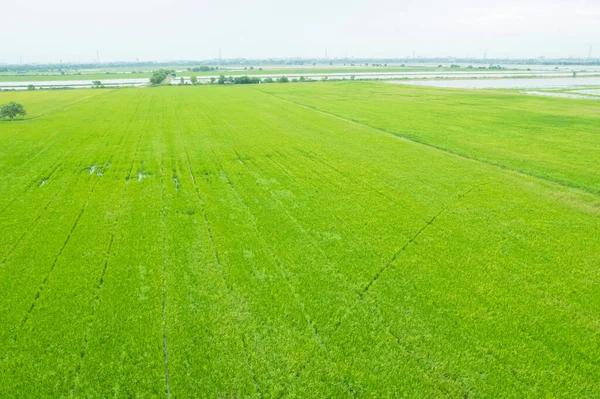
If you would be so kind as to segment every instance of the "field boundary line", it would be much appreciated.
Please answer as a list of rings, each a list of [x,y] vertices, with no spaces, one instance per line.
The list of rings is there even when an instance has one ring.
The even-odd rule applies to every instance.
[[[386,129],[377,127],[361,122],[341,116],[337,114],[281,97],[275,94],[266,92],[258,89],[253,90],[269,95],[282,101],[338,119],[360,126],[366,127],[397,138],[401,140],[434,149],[451,155],[463,159],[491,166],[506,172],[512,172],[518,176],[531,178],[554,186],[575,191],[584,194],[591,195],[600,199],[600,194],[585,188],[578,185],[571,185],[522,171],[508,166],[478,158],[461,153],[433,144],[411,138],[401,133],[394,132]]]

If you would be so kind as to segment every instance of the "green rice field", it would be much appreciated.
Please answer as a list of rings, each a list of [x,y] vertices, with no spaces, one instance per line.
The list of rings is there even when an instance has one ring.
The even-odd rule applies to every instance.
[[[492,398],[521,397],[592,398],[600,393],[600,102],[528,96],[512,91],[474,91],[405,86],[371,82],[326,82],[264,85],[159,87],[138,89],[0,92],[0,104],[17,100],[30,112],[26,119],[0,124],[0,398],[322,398],[411,397]]]

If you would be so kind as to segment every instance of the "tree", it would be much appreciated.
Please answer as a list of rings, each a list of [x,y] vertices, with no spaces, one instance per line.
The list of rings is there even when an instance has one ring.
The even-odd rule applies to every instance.
[[[232,80],[234,84],[256,84],[260,83],[260,79],[255,77],[244,76],[240,76],[238,77],[237,77]]]
[[[190,80],[192,84],[192,85],[196,85],[198,82],[198,80],[196,76],[191,76]]]
[[[24,117],[27,113],[22,105],[14,102],[9,103],[4,105],[0,108],[0,118],[9,118],[12,122],[16,116],[20,115]]]
[[[31,85],[28,85],[27,90],[31,91],[35,90],[35,86],[33,84],[29,84]]]
[[[180,84],[183,85],[185,84],[184,78],[182,76],[180,79]]]
[[[225,84],[226,79],[224,75],[220,75],[218,79],[218,84]]]
[[[286,76],[282,76],[277,79],[278,84],[279,83],[288,83],[289,81],[289,80]]]
[[[167,77],[172,72],[162,69],[160,69],[156,71],[155,70],[150,80],[151,84],[157,85],[163,83]]]
[[[93,81],[92,82],[93,88],[101,88],[102,86],[102,85],[101,81],[97,80]]]
[[[216,80],[216,78],[212,77],[210,79],[211,84],[215,84],[214,83]]]
[[[268,78],[263,79],[263,83],[272,83],[274,82],[272,78],[270,77],[266,77]]]
[[[204,72],[213,71],[219,68],[217,67],[201,66],[199,67],[194,67],[193,69],[192,67],[190,71],[197,72]]]

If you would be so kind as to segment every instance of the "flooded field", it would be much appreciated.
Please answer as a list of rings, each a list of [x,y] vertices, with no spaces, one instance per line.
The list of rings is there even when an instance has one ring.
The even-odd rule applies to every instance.
[[[588,76],[584,75],[581,77],[559,77],[533,78],[525,78],[483,79],[469,79],[425,80],[407,80],[389,81],[388,83],[396,84],[413,85],[447,88],[474,89],[563,89],[592,86],[600,86],[600,76]],[[549,76],[557,76],[553,74]]]
[[[572,71],[558,71],[554,70],[540,71],[514,70],[487,70],[483,71],[473,70],[451,71],[389,72],[340,72],[330,73],[316,72],[310,73],[308,68],[306,73],[293,72],[279,74],[265,73],[251,75],[261,79],[287,76],[290,80],[304,78],[310,80],[390,80],[390,83],[453,88],[471,88],[475,89],[494,88],[519,88],[528,89],[551,88],[567,88],[594,85],[600,85],[600,72],[589,71],[578,73],[577,78],[572,78]],[[27,90],[28,86],[33,85],[36,89],[85,88],[93,88],[93,79],[81,80],[47,81],[36,80],[13,82],[0,82],[0,90]],[[114,79],[98,79],[104,87],[137,87],[149,84],[149,78],[128,78]],[[191,76],[184,75],[168,78],[167,84],[180,85],[182,77],[185,84],[191,84]],[[200,83],[209,83],[219,78],[219,72],[212,75],[198,76],[196,80]]]
[[[90,88],[94,86],[94,80],[79,80],[57,81],[30,81],[8,82],[0,82],[0,90],[27,90],[29,85],[33,85],[37,89],[51,89],[68,88],[72,89],[79,88]],[[100,80],[102,85],[109,87],[136,87],[145,85],[149,83],[149,78],[129,78],[127,79],[112,79]]]
[[[524,91],[521,93],[525,94],[549,97],[564,98],[578,99],[593,100],[600,101],[600,96],[589,95],[583,94],[577,94],[577,92],[571,92],[549,91]]]
[[[269,74],[259,74],[251,76],[263,79],[268,77],[275,78],[279,76],[285,76],[291,79],[299,79],[303,77],[307,79],[320,80],[326,79],[339,80],[347,79],[364,80],[378,80],[393,79],[398,81],[392,83],[413,84],[413,79],[418,79],[423,85],[438,86],[437,82],[475,82],[471,79],[500,78],[506,80],[512,77],[519,77],[514,80],[520,80],[530,78],[562,78],[567,78],[572,76],[572,72],[547,72],[541,71],[537,72],[527,71],[497,71],[475,72],[455,72],[434,71],[430,72],[410,72],[370,73],[366,72],[352,73],[293,73],[277,75]],[[185,83],[190,83],[190,76],[178,76],[171,78],[171,84],[180,84],[181,78],[183,77]],[[211,76],[197,76],[198,82],[207,83],[211,81],[211,78],[218,78],[218,74]],[[583,77],[600,77],[597,72],[584,72],[577,75]],[[446,79],[442,81],[434,81],[428,79]],[[454,87],[441,85],[438,87]]]

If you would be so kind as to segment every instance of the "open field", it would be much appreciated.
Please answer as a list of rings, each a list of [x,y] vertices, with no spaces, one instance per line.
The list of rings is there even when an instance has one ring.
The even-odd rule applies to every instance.
[[[0,92],[0,104],[4,104],[13,101],[24,104],[27,112],[27,119],[35,118],[46,114],[60,110],[78,103],[86,101],[94,96],[102,94],[104,91],[87,89],[80,90],[57,90],[36,92],[35,94],[28,92]]]
[[[0,93],[0,104],[14,99],[43,117],[0,124],[0,396],[5,397],[316,397],[595,397],[600,379],[600,106],[597,102],[527,96],[512,92],[451,90],[356,82],[237,86],[162,87],[126,90]]]
[[[487,90],[474,93],[469,90],[442,90],[437,88],[391,87],[378,83],[355,85],[347,83],[334,83],[330,85],[309,86],[263,85],[260,89],[282,99],[352,121],[470,158],[493,164],[594,193],[600,195],[600,141],[599,137],[600,113],[600,104],[582,100],[559,100],[551,98],[533,98],[516,92]]]
[[[151,71],[146,73],[93,73],[71,74],[60,75],[58,74],[31,74],[9,75],[0,75],[0,82],[41,82],[64,81],[96,80],[130,79],[149,78],[152,76]]]

